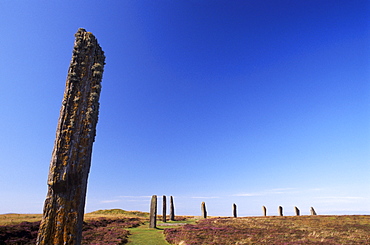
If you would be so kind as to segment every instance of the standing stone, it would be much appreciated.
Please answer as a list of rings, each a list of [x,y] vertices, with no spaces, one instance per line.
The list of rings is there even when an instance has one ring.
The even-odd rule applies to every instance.
[[[60,112],[53,151],[48,176],[48,190],[44,205],[43,215],[38,234],[37,245],[64,244],[81,244],[82,230],[88,176],[90,168],[93,143],[95,138],[98,117],[102,75],[105,63],[104,53],[92,33],[80,28],[75,35],[75,42],[71,62],[69,67],[64,96]]]
[[[279,216],[283,216],[283,207],[281,206],[279,206],[278,209]]]
[[[317,215],[317,214],[313,207],[311,207],[310,210],[311,215]]]
[[[300,216],[300,211],[296,206],[295,209],[296,216]]]
[[[175,213],[174,209],[175,211],[174,205],[173,196],[170,196],[170,219],[171,221],[175,221]]]
[[[236,218],[237,216],[237,206],[234,202],[233,207],[233,217]]]
[[[166,197],[167,196],[163,195],[163,210],[162,215],[163,213],[162,221],[165,222],[167,221],[166,216],[166,212],[167,206],[166,201]]]
[[[263,216],[267,216],[267,208],[264,206],[262,206]]]
[[[156,228],[156,224],[157,210],[157,196],[155,195],[153,195],[151,199],[150,212],[150,221],[149,228]]]
[[[206,219],[207,218],[207,214],[205,202],[202,202],[201,205],[202,218]]]

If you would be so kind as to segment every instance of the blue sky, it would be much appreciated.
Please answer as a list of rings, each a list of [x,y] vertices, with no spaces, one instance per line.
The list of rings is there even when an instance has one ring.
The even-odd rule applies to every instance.
[[[0,213],[41,213],[47,189],[46,180],[75,32],[81,27],[95,34],[106,55],[106,64],[103,76],[100,113],[88,186],[86,212],[113,208],[148,211],[151,194],[174,196],[177,215],[200,215],[200,202],[206,202],[209,215],[231,216],[232,204],[236,202],[240,216],[262,215],[261,206],[266,205],[269,215],[276,215],[278,206],[283,206],[286,215],[293,215],[295,205],[306,215],[312,205],[319,214],[370,214],[370,115],[369,2],[364,0],[349,1],[335,0],[282,0],[272,1],[186,0],[125,1],[0,1],[0,79],[1,147],[0,167]]]

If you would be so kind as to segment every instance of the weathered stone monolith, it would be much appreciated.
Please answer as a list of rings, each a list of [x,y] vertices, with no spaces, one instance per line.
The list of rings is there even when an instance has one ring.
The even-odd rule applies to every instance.
[[[93,143],[95,138],[99,109],[99,101],[102,77],[105,61],[104,53],[92,33],[80,28],[75,35],[74,47],[71,62],[69,68],[56,134],[48,176],[48,190],[44,205],[43,216],[37,239],[37,245],[63,244],[68,245],[81,243],[82,231],[88,176],[90,168]]]
[[[166,202],[166,197],[167,196],[163,195],[163,207],[162,212],[163,218],[162,216],[162,221],[165,222],[167,221],[166,216],[167,203]]]
[[[233,207],[233,217],[236,218],[237,216],[237,206],[234,202]]]
[[[283,207],[281,206],[278,207],[278,212],[279,216],[283,216]]]
[[[173,196],[170,196],[170,219],[171,221],[175,221],[175,210],[174,205]]]
[[[310,211],[311,215],[317,215],[317,214],[314,208],[312,207],[311,206]]]
[[[295,209],[296,216],[300,216],[300,211],[296,206]]]
[[[262,206],[262,208],[263,216],[267,216],[267,208],[264,206]]]
[[[207,218],[207,214],[205,202],[202,202],[201,204],[201,208],[202,216],[201,217],[205,219]]]
[[[155,195],[153,195],[151,199],[150,212],[150,222],[149,227],[152,228],[156,228],[157,209],[157,196]]]

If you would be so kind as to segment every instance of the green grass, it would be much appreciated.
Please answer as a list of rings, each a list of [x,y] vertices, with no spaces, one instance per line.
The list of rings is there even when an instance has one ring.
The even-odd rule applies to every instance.
[[[128,244],[135,245],[167,245],[170,244],[166,242],[164,236],[163,232],[164,228],[156,228],[158,229],[149,228],[148,224],[146,224],[139,227],[133,228],[128,229],[131,235],[130,235],[128,240],[129,240]]]
[[[132,216],[145,217],[149,217],[149,213],[145,212],[137,211],[128,211],[120,209],[110,209],[108,210],[99,210],[86,214],[89,215],[121,215]]]
[[[1,214],[0,217],[0,226],[7,225],[11,225],[18,224],[25,221],[29,222],[33,222],[40,221],[42,218],[42,214]]]
[[[130,233],[128,240],[128,244],[131,245],[167,245],[171,244],[167,242],[163,233],[164,229],[171,228],[175,228],[180,227],[175,225],[177,223],[194,223],[194,220],[188,220],[184,221],[170,221],[165,224],[172,224],[169,226],[162,226],[160,225],[164,223],[162,222],[157,222],[157,227],[156,229],[150,228],[148,222],[143,225],[135,228],[131,228],[127,229]]]

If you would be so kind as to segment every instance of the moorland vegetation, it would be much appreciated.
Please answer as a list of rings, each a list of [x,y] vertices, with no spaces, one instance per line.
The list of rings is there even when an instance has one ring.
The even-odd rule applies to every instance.
[[[82,244],[175,244],[189,245],[202,244],[307,244],[370,244],[370,215],[352,215],[330,216],[319,215],[315,216],[290,216],[242,217],[238,218],[224,217],[215,217],[204,219],[191,216],[177,216],[176,221],[158,222],[158,227],[154,229],[149,229],[149,214],[144,212],[115,209],[111,210],[101,210],[86,214],[83,229],[83,239]],[[35,244],[38,229],[42,215],[5,214],[0,216],[0,244]]]

